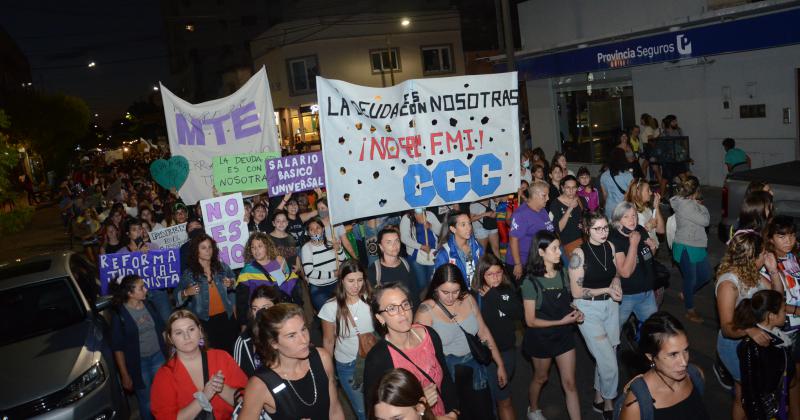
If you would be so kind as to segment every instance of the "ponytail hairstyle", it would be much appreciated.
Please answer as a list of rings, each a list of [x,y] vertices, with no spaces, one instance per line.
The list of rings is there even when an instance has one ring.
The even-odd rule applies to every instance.
[[[112,304],[117,307],[121,308],[126,303],[129,298],[129,294],[132,293],[138,282],[143,281],[141,277],[135,274],[131,274],[123,277],[118,283],[112,280],[109,284],[109,288],[112,295]]]
[[[449,240],[450,235],[454,235],[453,234],[450,229],[456,227],[458,220],[459,216],[465,216],[469,219],[470,218],[468,213],[459,210],[459,211],[450,212],[447,218],[446,222],[446,226],[442,227],[443,232],[439,240],[438,249],[441,249]]]
[[[377,385],[375,395],[375,401],[368,403],[369,419],[376,419],[374,411],[375,405],[382,403],[397,407],[415,407],[415,411],[418,411],[417,406],[421,404],[425,409],[421,414],[421,420],[435,420],[436,418],[427,402],[423,389],[420,383],[414,375],[405,369],[401,368],[397,368],[389,371],[384,374]]]
[[[647,358],[655,358],[660,351],[663,344],[668,338],[680,335],[686,335],[684,327],[680,321],[668,312],[664,311],[659,311],[650,316],[642,325],[640,331],[639,345],[638,346],[640,352]]]
[[[699,181],[697,177],[693,176],[688,176],[685,181],[681,182],[678,186],[678,193],[681,197],[686,198],[691,198],[695,193],[699,191]],[[696,197],[700,200],[703,197],[698,194]]]
[[[371,287],[361,266],[357,259],[349,259],[340,265],[338,276],[339,280],[336,285],[334,296],[331,300],[335,300],[337,306],[335,336],[338,338],[344,335],[349,335],[351,321],[351,316],[347,302],[347,293],[344,278],[348,275],[354,273],[362,273],[363,284],[359,292],[359,299],[369,306],[371,295]]]
[[[264,366],[268,367],[272,367],[279,361],[279,353],[272,345],[278,341],[280,330],[286,321],[294,317],[299,317],[304,320],[304,314],[303,309],[298,305],[290,303],[280,303],[265,310],[261,310],[256,313],[255,322],[252,329],[256,352],[261,358]]]
[[[740,329],[744,329],[753,327],[757,324],[766,321],[769,314],[778,314],[784,303],[783,295],[779,292],[774,290],[762,290],[755,293],[752,298],[746,298],[740,301],[735,310],[733,320],[736,327]]]

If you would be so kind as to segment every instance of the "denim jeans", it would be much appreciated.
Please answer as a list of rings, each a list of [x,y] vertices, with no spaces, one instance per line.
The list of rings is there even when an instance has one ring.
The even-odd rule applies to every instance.
[[[623,295],[623,298],[619,308],[619,324],[620,326],[626,322],[632,312],[635,314],[639,322],[643,322],[659,310],[656,303],[654,291],[641,292],[643,293]]]
[[[356,369],[356,359],[348,363],[335,362],[338,379],[341,386],[345,392],[349,400],[353,410],[359,420],[366,420],[363,388],[363,378],[358,381],[354,381],[354,376]],[[352,385],[357,382],[355,387]]]
[[[325,302],[333,296],[336,286],[336,282],[326,286],[316,286],[312,284],[309,284],[309,291],[312,305],[317,312],[318,312]]]
[[[730,339],[723,336],[721,330],[718,332],[717,345],[717,351],[721,361],[725,368],[727,368],[735,382],[741,382],[741,373],[739,359],[737,351],[738,344],[741,342],[741,339]]]
[[[711,275],[711,269],[707,257],[701,261],[694,263],[691,262],[687,252],[685,249],[681,255],[679,263],[680,269],[683,279],[683,286],[684,304],[686,309],[690,310],[694,308],[694,293],[710,281]]]
[[[456,366],[460,365],[464,365],[471,368],[473,373],[472,378],[472,386],[473,390],[478,390],[485,389],[488,385],[488,376],[486,367],[474,360],[471,353],[461,356],[449,355],[445,355],[445,357],[449,372],[454,383],[456,382]]]
[[[416,281],[417,290],[419,294],[426,293],[427,289],[432,277],[435,270],[435,265],[425,265],[419,264],[415,261],[409,261],[412,269],[415,275]]]
[[[172,312],[172,306],[169,297],[167,289],[155,289],[153,290],[148,290],[147,296],[148,300],[152,303],[164,323],[166,323],[170,316]]]
[[[154,418],[151,413],[150,408],[150,396],[151,386],[157,371],[163,365],[165,361],[164,357],[160,351],[148,357],[141,357],[140,361],[141,367],[141,373],[142,379],[145,385],[145,388],[134,390],[138,401],[140,416],[141,420],[149,420]]]
[[[584,315],[584,322],[578,326],[590,353],[595,358],[596,364],[594,379],[594,388],[601,394],[604,399],[616,399],[619,380],[619,372],[615,348],[620,342],[619,304],[610,299],[599,301],[593,301],[575,298],[574,302],[577,307]]]

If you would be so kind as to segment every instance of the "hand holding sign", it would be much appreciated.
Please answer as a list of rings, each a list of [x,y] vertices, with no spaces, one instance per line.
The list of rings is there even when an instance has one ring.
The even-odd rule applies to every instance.
[[[164,188],[170,190],[174,189],[179,190],[186,180],[189,174],[189,162],[184,156],[172,156],[169,160],[159,159],[153,162],[150,166],[150,171],[151,175],[156,182]]]

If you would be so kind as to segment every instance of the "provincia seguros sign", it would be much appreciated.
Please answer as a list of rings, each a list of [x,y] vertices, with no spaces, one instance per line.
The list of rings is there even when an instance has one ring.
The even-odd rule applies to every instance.
[[[794,8],[773,13],[690,28],[674,32],[666,32],[610,43],[579,48],[518,58],[516,65],[520,79],[531,80],[642,65],[700,57],[800,44],[800,8]],[[505,71],[506,63],[499,63],[494,67],[497,72]]]

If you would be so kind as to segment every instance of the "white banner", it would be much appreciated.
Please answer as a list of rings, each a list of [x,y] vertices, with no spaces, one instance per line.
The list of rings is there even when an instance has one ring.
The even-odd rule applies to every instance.
[[[204,200],[200,202],[204,222],[205,232],[214,239],[219,250],[219,259],[229,265],[232,269],[244,267],[244,249],[249,236],[249,229],[243,220],[244,214],[243,198],[241,193],[236,193]]]
[[[226,97],[194,105],[177,97],[162,84],[161,89],[170,147],[172,155],[182,155],[189,161],[190,171],[186,181],[179,190],[180,197],[190,205],[200,200],[213,197],[212,157],[237,154],[268,152],[280,152],[275,123],[273,106],[269,90],[266,71],[263,67],[250,80],[236,92]]]
[[[156,244],[157,249],[178,248],[188,241],[188,235],[186,228],[187,223],[184,223],[156,230],[149,232],[150,239],[151,243]]]
[[[317,77],[317,86],[322,144],[330,212],[333,223],[421,207],[471,201],[516,192],[520,183],[520,159],[517,73],[512,73],[409,80],[390,88],[373,88]]]

